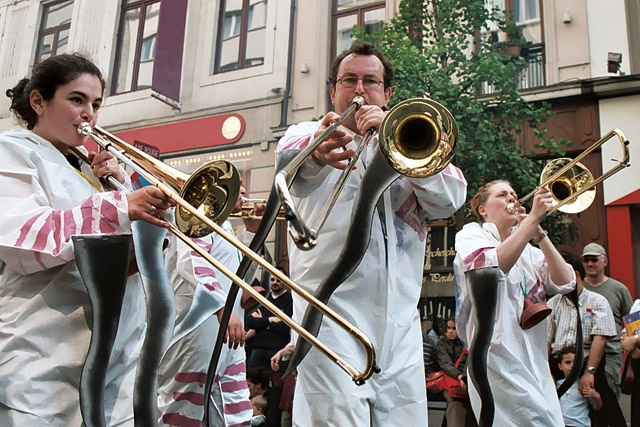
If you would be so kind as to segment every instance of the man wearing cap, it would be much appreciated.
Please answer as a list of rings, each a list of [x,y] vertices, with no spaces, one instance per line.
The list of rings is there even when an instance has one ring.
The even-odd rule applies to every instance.
[[[620,332],[622,328],[622,317],[629,313],[632,303],[630,293],[625,285],[605,275],[604,270],[608,263],[605,249],[597,243],[590,243],[583,248],[582,259],[586,275],[583,284],[584,288],[602,295],[608,300],[616,325],[616,337],[608,337],[605,349],[605,370],[608,383],[619,399],[620,393],[620,373],[622,365],[622,351],[620,337]]]

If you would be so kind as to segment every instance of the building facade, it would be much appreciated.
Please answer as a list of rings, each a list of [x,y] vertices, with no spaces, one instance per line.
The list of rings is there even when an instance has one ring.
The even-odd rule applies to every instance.
[[[0,84],[6,89],[28,74],[31,66],[41,58],[65,52],[82,52],[94,60],[105,75],[107,86],[99,124],[107,130],[161,158],[171,166],[189,173],[209,160],[225,159],[237,165],[251,198],[266,198],[274,176],[274,148],[289,124],[320,117],[331,109],[327,80],[331,59],[350,43],[350,30],[355,24],[374,32],[397,11],[400,0],[0,0]],[[601,185],[593,207],[568,219],[564,249],[578,253],[583,245],[596,240],[610,251],[610,275],[626,283],[634,296],[638,296],[640,173],[638,167],[640,123],[637,119],[640,108],[640,13],[636,0],[563,0],[493,0],[494,4],[512,11],[529,42],[522,52],[530,67],[519,78],[523,95],[533,102],[549,101],[556,113],[547,124],[550,135],[573,141],[567,152],[573,156],[613,128],[620,128],[630,141],[632,165]],[[432,234],[426,260],[425,284],[436,292],[423,292],[431,298],[453,296],[450,253],[453,233],[443,224]],[[609,141],[585,162],[595,172],[610,168],[610,159],[622,157],[615,141]],[[9,99],[0,97],[0,131],[17,126],[8,110]],[[533,135],[525,131],[522,136],[525,147],[535,150]]]

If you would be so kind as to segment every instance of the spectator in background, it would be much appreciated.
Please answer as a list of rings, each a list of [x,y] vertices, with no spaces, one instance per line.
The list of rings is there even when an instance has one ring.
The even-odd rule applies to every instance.
[[[263,367],[268,370],[270,369],[270,360],[277,352],[288,344],[290,340],[290,327],[283,322],[265,307],[261,306],[245,318],[245,327],[248,331],[252,329],[256,332],[251,341],[252,349],[247,365],[249,369],[259,367]],[[271,281],[271,291],[267,298],[271,302],[288,316],[292,316],[293,308],[291,293],[286,289],[278,278],[272,276]],[[276,267],[282,272],[286,275],[286,271],[281,267]]]
[[[437,343],[435,339],[431,337],[428,333],[429,329],[431,329],[431,322],[425,320],[422,323],[422,329],[423,357],[424,361],[425,377],[428,377],[429,374],[434,371],[433,353]]]
[[[596,243],[590,243],[583,248],[582,259],[585,270],[584,288],[604,296],[608,300],[616,326],[616,336],[610,337],[607,341],[605,349],[604,368],[609,386],[616,393],[616,398],[620,398],[620,373],[622,366],[622,351],[620,337],[620,332],[622,328],[622,317],[629,313],[632,304],[632,300],[628,289],[621,283],[608,277],[604,273],[608,260],[604,248]]]
[[[579,389],[578,383],[574,382],[572,386],[561,396],[560,400],[564,421],[567,426],[586,427],[591,426],[591,421],[589,417],[589,408],[596,412],[602,410],[602,401],[597,391],[589,386]],[[561,350],[558,354],[558,367],[566,379],[572,369],[575,357],[575,347],[568,347]],[[561,386],[562,380],[557,380],[557,386]]]
[[[281,427],[292,427],[292,418],[293,400],[296,382],[297,372],[293,371],[290,375],[282,378],[282,374],[286,371],[290,357],[294,349],[294,345],[290,344],[277,352],[271,359],[272,378],[273,384],[281,387],[281,393],[278,408],[281,412]]]
[[[253,411],[251,422],[251,427],[261,427],[266,425],[266,418],[265,413],[267,406],[267,402],[266,398],[262,395],[257,395],[251,399],[251,403]]]
[[[466,368],[467,352],[462,341],[458,337],[454,315],[447,320],[447,329],[444,337],[441,338],[436,345],[434,353],[435,370],[442,370],[444,374],[458,381],[461,389],[466,391]],[[447,401],[447,404],[445,416],[448,426],[476,426],[476,421],[473,414],[468,396],[466,398],[461,396],[456,397],[452,396],[450,390],[444,390],[444,394]]]
[[[626,336],[622,338],[622,348],[627,354],[627,358],[632,357],[631,361],[635,375],[633,384],[630,391],[631,397],[631,426],[640,426],[640,335],[637,333],[631,336]],[[629,313],[633,313],[640,310],[640,299],[637,299],[634,303]]]
[[[626,423],[615,393],[607,383],[604,367],[604,352],[607,339],[616,335],[617,331],[608,301],[603,296],[583,288],[584,268],[580,259],[574,255],[566,254],[562,257],[573,267],[576,277],[578,297],[582,326],[585,360],[586,364],[584,371],[581,375],[578,388],[582,392],[591,389],[596,389],[602,399],[603,409],[600,413],[591,413],[595,425],[606,424],[614,426],[624,426]],[[559,362],[558,356],[560,351],[568,347],[575,347],[576,343],[575,327],[576,323],[576,312],[573,304],[566,295],[557,295],[549,300],[548,305],[552,310],[547,327],[547,339],[551,354]]]
[[[250,398],[252,399],[257,396],[263,396],[267,402],[265,414],[266,420],[265,427],[280,427],[280,412],[278,407],[280,396],[280,390],[275,390],[272,386],[270,370],[261,366],[248,369],[246,375]]]

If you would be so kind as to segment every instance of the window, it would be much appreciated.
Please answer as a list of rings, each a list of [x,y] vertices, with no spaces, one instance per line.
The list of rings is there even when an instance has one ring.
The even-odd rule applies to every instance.
[[[44,4],[43,9],[42,18],[38,35],[38,40],[34,62],[37,63],[51,56],[67,52],[69,32],[73,7],[73,0],[64,0]]]
[[[213,72],[218,73],[256,66],[264,64],[266,32],[267,0],[221,0],[215,60]]]
[[[516,23],[522,23],[526,21],[537,20],[539,19],[539,7],[538,0],[513,0],[513,8],[514,18]]]
[[[350,34],[354,26],[364,27],[367,34],[373,33],[381,29],[385,16],[385,2],[377,0],[334,0],[333,9],[333,30],[332,47],[333,57],[349,47],[353,41]]]
[[[123,0],[116,54],[116,58],[113,75],[112,94],[134,91],[150,87],[152,80],[160,5],[160,0]]]

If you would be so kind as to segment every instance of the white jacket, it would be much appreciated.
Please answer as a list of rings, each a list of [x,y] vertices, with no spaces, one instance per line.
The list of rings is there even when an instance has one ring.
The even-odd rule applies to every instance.
[[[488,376],[495,403],[495,414],[494,425],[521,425],[545,427],[564,425],[562,414],[553,379],[549,370],[546,341],[547,319],[530,329],[524,331],[519,324],[524,302],[524,294],[522,288],[540,302],[544,302],[546,294],[569,293],[575,286],[575,275],[571,268],[572,280],[568,283],[559,285],[552,282],[542,250],[527,245],[517,262],[507,273],[500,272],[496,319],[488,356]],[[501,242],[496,226],[491,223],[469,223],[457,234],[455,241],[456,256],[454,263],[457,303],[456,323],[459,338],[469,345],[475,333],[475,313],[469,298],[465,272],[474,269],[498,265],[496,248]],[[473,383],[469,380],[469,393],[474,413],[479,417],[481,406],[480,399]]]
[[[315,425],[319,423],[341,425],[360,425],[369,418],[368,402],[374,402],[371,409],[374,424],[383,425],[426,425],[426,404],[419,318],[416,308],[421,291],[427,227],[427,219],[447,218],[465,202],[466,182],[459,169],[450,164],[442,172],[427,178],[409,178],[401,176],[383,193],[384,219],[376,212],[373,219],[370,244],[361,263],[348,280],[333,293],[329,304],[339,314],[364,332],[372,341],[377,354],[377,363],[382,372],[373,376],[363,387],[355,386],[348,375],[313,348],[300,366],[294,406],[294,425]],[[374,138],[345,184],[344,188],[319,235],[317,247],[309,251],[300,251],[291,241],[289,245],[291,278],[312,293],[332,268],[345,243],[345,237],[350,221],[351,208],[368,161],[374,154],[378,138]],[[323,206],[342,171],[329,167],[320,168],[310,158],[300,170],[291,190],[302,217],[307,220]],[[347,333],[325,318],[318,338],[359,369],[364,359],[364,351]],[[291,127],[279,143],[278,151],[306,147],[320,122],[307,122]],[[307,304],[294,295],[294,318],[300,321]],[[308,393],[314,393],[308,406],[302,396]],[[344,395],[358,396],[357,403]]]
[[[99,192],[68,163],[64,156],[49,142],[27,130],[7,131],[0,135],[0,206],[0,258],[7,264],[0,279],[0,425],[54,425],[65,426],[81,424],[78,389],[81,370],[89,347],[91,308],[87,293],[76,266],[71,238],[73,234],[130,233],[127,200],[122,192]],[[136,363],[144,331],[145,307],[141,284],[137,275],[130,278],[127,286],[117,335],[110,362],[105,393],[105,415],[109,424],[133,423],[132,396]],[[83,166],[84,175],[96,185],[100,186],[88,167]]]

